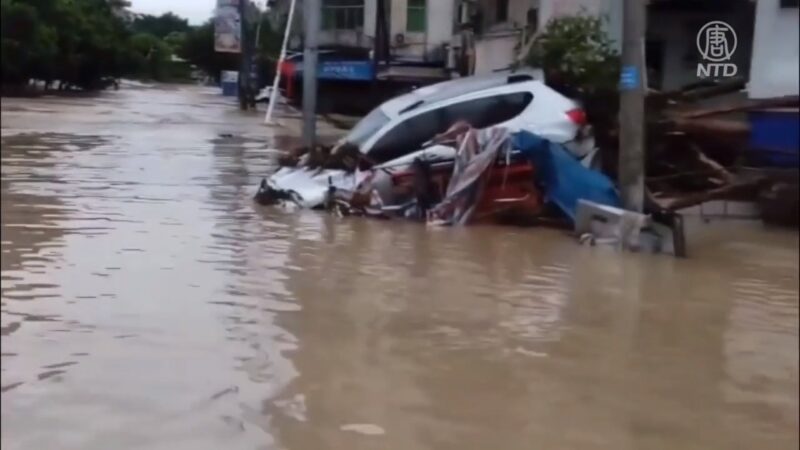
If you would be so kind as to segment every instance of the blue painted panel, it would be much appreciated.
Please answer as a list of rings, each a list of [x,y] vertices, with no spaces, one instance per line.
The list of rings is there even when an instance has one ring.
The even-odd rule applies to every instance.
[[[370,81],[374,79],[374,68],[371,61],[366,61],[353,60],[349,61],[321,61],[318,67],[318,79],[337,80]],[[296,62],[297,71],[295,72],[299,77],[303,70],[302,58]]]
[[[796,110],[773,110],[753,111],[748,114],[751,125],[750,147],[753,154],[759,161],[769,165],[789,167],[797,167],[800,162],[800,113]]]
[[[620,90],[633,90],[639,88],[640,80],[638,68],[635,66],[630,65],[628,66],[623,66],[620,73]]]

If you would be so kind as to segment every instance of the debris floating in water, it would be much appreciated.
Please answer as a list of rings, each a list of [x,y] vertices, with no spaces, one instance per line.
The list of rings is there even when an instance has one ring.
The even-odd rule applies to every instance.
[[[366,424],[349,424],[343,425],[339,428],[343,431],[350,431],[366,435],[381,435],[385,434],[385,430],[381,427],[377,425],[365,423]]]

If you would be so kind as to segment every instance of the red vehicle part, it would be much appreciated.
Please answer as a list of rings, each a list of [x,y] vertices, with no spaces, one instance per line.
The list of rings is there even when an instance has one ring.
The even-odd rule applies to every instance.
[[[294,95],[294,75],[296,70],[295,63],[290,61],[282,60],[278,65],[282,80],[284,80],[285,86],[285,92],[284,94],[287,99],[293,99]]]
[[[510,213],[537,216],[542,212],[542,198],[541,194],[534,184],[534,168],[527,160],[506,166],[495,165],[490,170],[489,177],[473,217],[473,221],[491,220],[492,216],[502,213]],[[452,172],[452,165],[441,165],[432,169],[431,178],[438,191],[440,198],[444,198]],[[392,181],[396,191],[406,193],[413,192],[414,174],[411,170],[392,174]]]

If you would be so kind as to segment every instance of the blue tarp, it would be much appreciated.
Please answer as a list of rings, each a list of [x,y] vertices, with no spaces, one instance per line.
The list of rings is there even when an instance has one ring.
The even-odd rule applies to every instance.
[[[582,199],[609,206],[621,207],[621,202],[617,191],[612,181],[601,173],[585,167],[561,145],[549,141],[526,131],[520,131],[512,135],[512,148],[519,151],[530,159],[535,169],[537,183],[542,189],[545,196],[545,200],[553,203],[573,221],[575,220],[578,200]]]

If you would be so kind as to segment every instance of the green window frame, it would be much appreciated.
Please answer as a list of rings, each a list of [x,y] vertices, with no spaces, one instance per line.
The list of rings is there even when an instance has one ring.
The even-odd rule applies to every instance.
[[[407,0],[407,23],[406,30],[409,32],[426,32],[427,19],[426,0]]]
[[[322,8],[322,30],[353,30],[363,28],[364,20],[364,0],[324,0]]]

